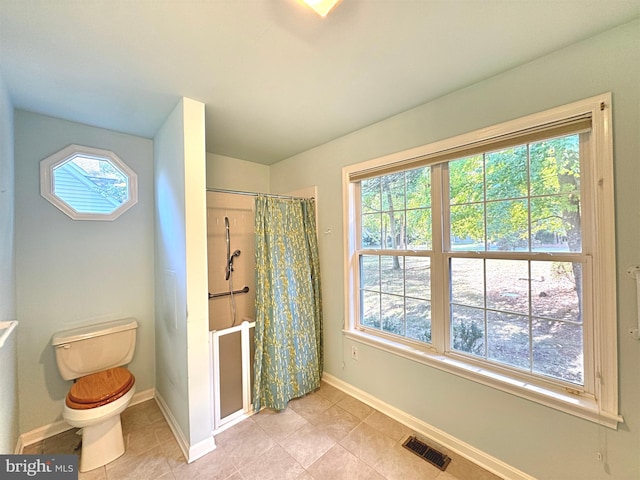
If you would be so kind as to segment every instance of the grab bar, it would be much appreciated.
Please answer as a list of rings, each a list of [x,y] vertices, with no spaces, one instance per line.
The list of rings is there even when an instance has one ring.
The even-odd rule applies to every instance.
[[[228,296],[232,294],[236,294],[247,293],[249,292],[249,288],[250,287],[246,286],[244,288],[230,292],[229,291],[225,292],[217,293],[213,294],[209,292],[208,297],[210,299],[219,297]]]

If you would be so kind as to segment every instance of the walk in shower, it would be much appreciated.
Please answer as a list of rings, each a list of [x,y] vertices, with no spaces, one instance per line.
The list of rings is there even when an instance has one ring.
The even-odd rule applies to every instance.
[[[207,192],[207,234],[209,301],[209,327],[211,338],[211,359],[215,378],[213,382],[214,432],[220,430],[251,413],[251,389],[254,345],[253,341],[255,306],[255,268],[254,197],[220,192]]]
[[[290,401],[319,387],[323,362],[322,335],[322,310],[314,199],[291,196],[250,194],[241,192],[207,191],[209,305],[209,321],[213,385],[214,435],[263,407],[280,410]],[[256,280],[261,288],[256,292]],[[294,348],[281,348],[291,344]],[[256,333],[256,318],[259,326]]]

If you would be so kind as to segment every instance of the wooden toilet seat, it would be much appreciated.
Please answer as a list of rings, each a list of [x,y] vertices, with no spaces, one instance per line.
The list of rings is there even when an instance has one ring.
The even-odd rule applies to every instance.
[[[108,370],[92,374],[78,379],[72,386],[66,398],[66,404],[69,408],[76,409],[89,409],[99,407],[112,402],[122,397],[131,389],[135,382],[135,377],[125,368],[121,367],[117,367]]]

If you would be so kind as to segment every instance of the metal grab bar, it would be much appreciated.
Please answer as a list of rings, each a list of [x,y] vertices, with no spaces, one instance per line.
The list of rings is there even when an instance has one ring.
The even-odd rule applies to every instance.
[[[230,292],[226,292],[216,293],[215,294],[209,293],[208,296],[209,299],[221,297],[225,296],[229,296],[232,294],[236,294],[247,293],[249,292],[249,288],[250,287],[246,286],[244,288]]]

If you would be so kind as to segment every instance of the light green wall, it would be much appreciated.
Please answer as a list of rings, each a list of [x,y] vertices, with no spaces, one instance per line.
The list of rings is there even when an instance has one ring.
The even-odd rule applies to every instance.
[[[139,320],[138,340],[135,355],[130,367],[136,378],[136,390],[141,391],[155,386],[154,337],[153,145],[151,140],[92,127],[18,110],[15,115],[15,188],[16,258],[18,337],[18,364],[20,384],[20,433],[26,432],[61,419],[63,401],[70,385],[59,376],[50,342],[54,332],[87,323],[131,316]],[[138,176],[138,203],[114,221],[74,221],[41,197],[39,165],[41,160],[72,143],[114,151]]]
[[[302,186],[316,184],[322,201],[319,210],[319,231],[333,231],[319,238],[325,322],[325,371],[503,461],[539,479],[611,479],[630,480],[640,477],[640,344],[626,333],[636,320],[635,284],[625,273],[626,267],[640,263],[640,221],[637,192],[640,179],[640,22],[636,21],[556,52],[519,67],[278,163],[270,168],[271,191],[289,191]],[[352,361],[347,353],[351,343],[343,337],[343,260],[341,168],[345,166],[457,135],[609,91],[613,93],[613,116],[616,194],[620,392],[620,410],[626,421],[615,431],[364,345],[359,345],[359,362]],[[605,463],[596,459],[596,452],[603,452]]]
[[[0,75],[0,247],[0,321],[16,320],[15,244],[14,240],[15,226],[14,217],[15,199],[14,176],[14,122],[13,105]],[[18,399],[16,330],[0,351],[0,420],[0,454],[13,453],[18,435]]]

